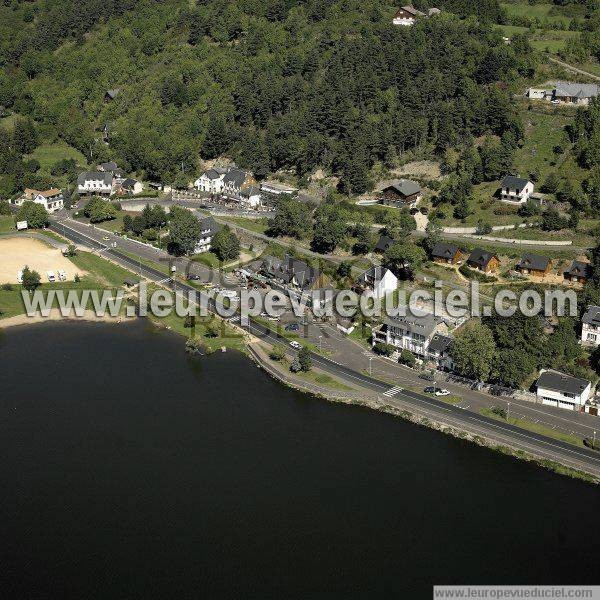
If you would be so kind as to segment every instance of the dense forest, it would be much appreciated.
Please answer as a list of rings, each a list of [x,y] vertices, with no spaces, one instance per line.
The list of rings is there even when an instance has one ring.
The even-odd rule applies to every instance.
[[[62,139],[95,161],[111,158],[147,177],[184,184],[199,170],[199,160],[226,154],[261,177],[277,169],[294,169],[300,176],[322,166],[341,176],[341,190],[358,194],[369,187],[369,170],[375,161],[390,161],[406,150],[426,147],[438,152],[488,132],[500,135],[521,129],[506,88],[515,77],[532,73],[533,55],[525,41],[507,47],[488,22],[501,14],[497,1],[455,0],[431,3],[443,8],[442,14],[411,27],[394,27],[391,23],[395,8],[378,0],[242,0],[232,3],[221,0],[199,0],[195,5],[185,0],[43,0],[27,2],[4,0],[0,6],[0,105],[32,121],[43,139]],[[106,90],[120,90],[112,102],[105,102]],[[101,141],[104,125],[108,125],[108,146]],[[425,9],[427,2],[414,3]]]

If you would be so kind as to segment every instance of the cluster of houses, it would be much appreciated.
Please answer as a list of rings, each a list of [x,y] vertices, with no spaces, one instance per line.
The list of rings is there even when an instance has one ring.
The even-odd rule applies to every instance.
[[[585,84],[561,81],[557,81],[551,88],[528,88],[526,92],[526,96],[531,99],[548,101],[557,104],[588,105],[592,99],[598,96],[599,88],[598,84]]]
[[[91,195],[103,197],[110,197],[114,195],[122,196],[129,195],[138,195],[143,191],[143,187],[142,183],[136,180],[125,176],[125,174],[114,161],[98,164],[96,171],[88,171],[79,174],[77,180],[77,190],[80,196]]]
[[[297,193],[298,189],[278,182],[266,181],[259,184],[252,173],[232,165],[223,167],[214,167],[204,171],[200,177],[193,182],[194,188],[201,192],[216,196],[227,202],[235,203],[245,207],[255,209],[262,205],[268,197],[286,194],[293,195]]]
[[[428,18],[442,12],[437,8],[431,8],[425,13],[416,9],[411,4],[398,9],[393,18],[393,24],[400,26],[411,26],[415,24],[418,19]]]

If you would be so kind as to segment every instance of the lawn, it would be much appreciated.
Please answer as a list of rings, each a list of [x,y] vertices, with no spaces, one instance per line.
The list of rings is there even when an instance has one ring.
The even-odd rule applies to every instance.
[[[227,217],[223,219],[232,224],[254,232],[264,234],[268,227],[268,219],[264,218],[253,219],[249,218],[239,217]]]
[[[127,278],[131,279],[133,274],[129,271],[95,254],[89,252],[79,251],[76,256],[69,258],[76,266],[90,274],[82,279],[83,281],[91,279],[101,286],[113,286],[120,287]]]
[[[569,38],[576,37],[579,32],[572,31],[535,29],[533,32],[527,27],[507,25],[501,25],[500,28],[504,36],[509,37],[519,34],[526,34],[532,47],[539,51],[547,51],[553,54],[557,54],[561,50],[565,48],[566,42]]]
[[[293,374],[296,376],[308,382],[333,389],[345,391],[351,391],[354,389],[342,383],[338,380],[325,373],[312,370],[307,372],[300,372]],[[291,362],[287,359],[282,360],[280,364],[289,370]]]
[[[210,252],[204,252],[193,256],[192,259],[193,261],[201,263],[211,268],[216,269],[220,268],[224,266],[222,262],[214,253],[209,251]]]
[[[564,15],[551,15],[550,12],[554,10],[555,13],[558,5],[550,3],[531,4],[527,2],[506,2],[500,4],[506,12],[508,16],[536,18],[543,22],[546,21],[551,24],[561,23],[565,25],[569,25],[572,19]]]
[[[43,143],[34,150],[27,158],[35,159],[40,163],[41,169],[48,171],[54,164],[63,159],[74,159],[81,167],[86,167],[88,163],[83,154],[76,149],[63,142],[55,143]]]
[[[0,218],[0,233],[6,233],[15,230],[15,225],[14,216],[10,215],[2,215]]]
[[[115,219],[95,224],[95,227],[109,231],[114,232],[122,232],[123,228],[123,218],[127,215],[132,217],[139,216],[140,212],[128,211],[118,211],[117,217]]]
[[[523,419],[513,418],[509,418],[508,423],[522,428],[532,432],[581,447],[584,447],[583,440],[575,436],[560,432],[549,427]],[[500,416],[493,413],[491,409],[483,409],[479,412],[485,416],[504,422],[508,422]]]

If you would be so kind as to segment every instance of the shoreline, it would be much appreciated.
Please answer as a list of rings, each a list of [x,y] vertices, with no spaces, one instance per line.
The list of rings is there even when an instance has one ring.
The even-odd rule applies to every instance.
[[[377,395],[362,389],[343,392],[312,386],[308,386],[306,382],[294,377],[289,379],[285,377],[259,353],[253,347],[251,343],[246,343],[247,352],[244,354],[271,378],[291,389],[314,396],[331,403],[359,406],[405,420],[474,444],[536,465],[556,473],[597,485],[600,484],[600,478],[596,475],[542,457],[508,444],[456,427],[415,411],[414,407],[404,408],[391,405]],[[87,309],[82,317],[63,317],[58,309],[53,309],[48,317],[19,315],[0,320],[0,329],[39,324],[45,322],[54,322],[75,323],[79,322],[117,324],[136,321],[139,317],[128,317],[124,316],[114,317],[107,315],[100,317]],[[185,338],[185,336],[167,327],[161,328]]]
[[[109,315],[99,316],[95,314],[92,310],[85,310],[84,315],[80,317],[72,315],[68,317],[62,316],[59,309],[53,308],[48,316],[45,317],[38,314],[32,317],[22,314],[0,319],[0,330],[10,328],[38,324],[46,322],[63,322],[67,323],[80,322],[100,322],[118,324],[135,321],[138,317],[132,317],[121,315],[117,317],[113,317]]]

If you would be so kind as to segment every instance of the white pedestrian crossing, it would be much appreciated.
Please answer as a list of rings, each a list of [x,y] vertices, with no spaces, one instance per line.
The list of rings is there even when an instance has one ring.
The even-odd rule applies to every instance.
[[[403,387],[401,387],[396,386],[391,388],[382,394],[385,396],[391,397],[396,395],[400,392],[403,391]]]

